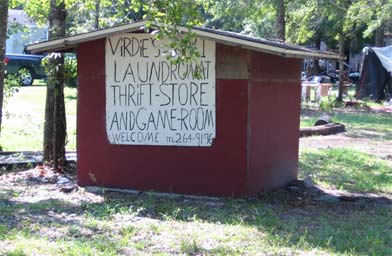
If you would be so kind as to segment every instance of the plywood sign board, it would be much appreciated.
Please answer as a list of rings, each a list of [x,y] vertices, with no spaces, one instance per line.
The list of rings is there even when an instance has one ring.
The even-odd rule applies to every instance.
[[[130,33],[108,37],[106,41],[106,128],[108,139],[111,144],[136,145],[200,146],[211,146],[215,137],[216,125],[215,96],[215,42],[201,39],[197,39],[196,44],[201,55],[196,62],[185,64],[172,64],[166,57],[168,53],[164,46],[168,42],[164,40],[156,40],[151,34]],[[199,70],[198,77],[195,70]]]

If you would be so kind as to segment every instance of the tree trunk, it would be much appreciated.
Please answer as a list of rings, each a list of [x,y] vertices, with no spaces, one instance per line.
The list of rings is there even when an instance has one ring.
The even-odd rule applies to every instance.
[[[339,36],[339,40],[338,44],[340,60],[339,61],[339,76],[338,95],[335,101],[341,102],[343,101],[344,83],[344,40],[345,40],[344,36],[340,34]]]
[[[51,165],[57,169],[64,159],[65,155],[66,122],[65,115],[64,92],[64,58],[62,54],[51,54],[49,60],[49,65],[50,69],[48,75],[45,115],[44,137],[43,154],[43,162],[48,165]],[[56,4],[56,0],[51,0],[50,3],[49,26],[49,39],[51,40],[65,36],[65,22],[66,16],[65,3],[63,0],[60,4]]]
[[[95,22],[94,27],[97,31],[99,29],[99,25],[100,11],[100,0],[96,0],[95,7]]]
[[[4,63],[5,55],[5,50],[7,35],[7,31],[8,9],[8,0],[1,0],[0,5],[0,131],[1,133],[2,117],[3,100],[4,96],[4,88],[5,68],[5,61]]]
[[[285,28],[286,24],[285,19],[285,4],[284,0],[277,0],[276,5],[276,10],[277,14],[276,21],[276,38],[279,40],[284,42],[285,40]]]
[[[320,74],[321,70],[321,68],[319,64],[319,59],[314,59],[314,66],[315,72],[316,74]],[[315,45],[316,49],[320,50],[321,48],[321,35],[317,34],[319,35],[316,35],[315,41]]]
[[[317,135],[328,135],[340,133],[345,131],[345,127],[343,124],[335,123],[330,123],[326,124],[313,127],[305,127],[300,129],[300,137],[312,136]]]
[[[307,65],[306,72],[306,76],[308,77],[316,75],[319,75],[321,71],[321,68],[319,64],[319,59],[313,59],[312,61],[313,65]],[[320,51],[321,45],[321,35],[319,35],[317,34],[315,38],[315,48],[319,49]],[[308,64],[310,64],[310,62],[308,59]]]
[[[375,46],[378,47],[383,47],[384,45],[384,28],[385,28],[384,24],[380,24],[382,25],[380,27],[376,29],[375,34]]]

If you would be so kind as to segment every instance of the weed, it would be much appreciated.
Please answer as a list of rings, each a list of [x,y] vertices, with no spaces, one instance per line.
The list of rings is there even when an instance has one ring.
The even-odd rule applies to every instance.
[[[26,255],[23,249],[21,248],[16,248],[16,249],[9,251],[4,254],[6,256],[24,256]]]
[[[129,224],[127,225],[125,225],[120,228],[120,233],[122,236],[129,237],[134,234],[137,230],[135,227]]]
[[[2,224],[0,226],[0,240],[2,240],[6,238],[8,234],[8,227],[6,225]],[[1,211],[1,207],[0,209]]]
[[[192,238],[186,239],[181,239],[180,244],[180,251],[189,255],[193,255],[201,252],[201,248],[198,245],[195,238],[193,236]]]
[[[146,245],[147,244],[143,241],[139,241],[134,244],[135,249],[139,250],[140,251],[145,249]]]
[[[343,103],[335,100],[323,100],[320,102],[319,109],[322,111],[326,112],[330,112],[333,108],[340,107],[341,107]]]
[[[79,227],[75,226],[70,226],[68,230],[68,234],[73,237],[80,237],[82,235],[80,230]]]
[[[91,182],[92,181],[94,183],[98,182],[97,181],[95,175],[95,174],[90,171],[89,173],[88,171],[88,175]]]

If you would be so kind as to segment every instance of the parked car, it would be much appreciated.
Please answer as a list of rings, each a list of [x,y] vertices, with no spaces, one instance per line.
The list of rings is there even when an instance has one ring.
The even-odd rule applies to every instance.
[[[41,62],[44,57],[43,55],[18,54],[6,54],[5,59],[6,68],[5,68],[7,76],[13,74],[20,75],[22,86],[28,86],[33,84],[34,79],[45,79],[46,77],[45,71],[41,64]]]

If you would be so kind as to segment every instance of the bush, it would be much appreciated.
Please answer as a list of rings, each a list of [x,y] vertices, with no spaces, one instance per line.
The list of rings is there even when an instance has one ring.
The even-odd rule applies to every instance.
[[[50,63],[49,59],[53,58],[54,59],[63,57],[58,53],[52,53],[49,57],[49,55],[45,57],[42,61],[42,65],[43,65],[48,76],[48,80],[52,79],[56,80],[58,79],[52,76],[55,74],[52,74],[53,71],[61,69],[64,73],[64,82],[66,86],[72,87],[76,87],[77,85],[77,61],[76,57],[72,54],[66,54],[64,57],[64,64],[58,64]],[[55,83],[59,83],[57,82],[55,81]]]
[[[4,84],[4,102],[8,101],[6,100],[12,97],[14,93],[18,92],[21,83],[20,76],[15,74],[11,74],[13,75],[8,75],[5,77]]]
[[[67,57],[69,56],[65,57],[64,66],[65,64],[65,84],[70,87],[76,87],[77,85],[77,59],[74,57]]]

